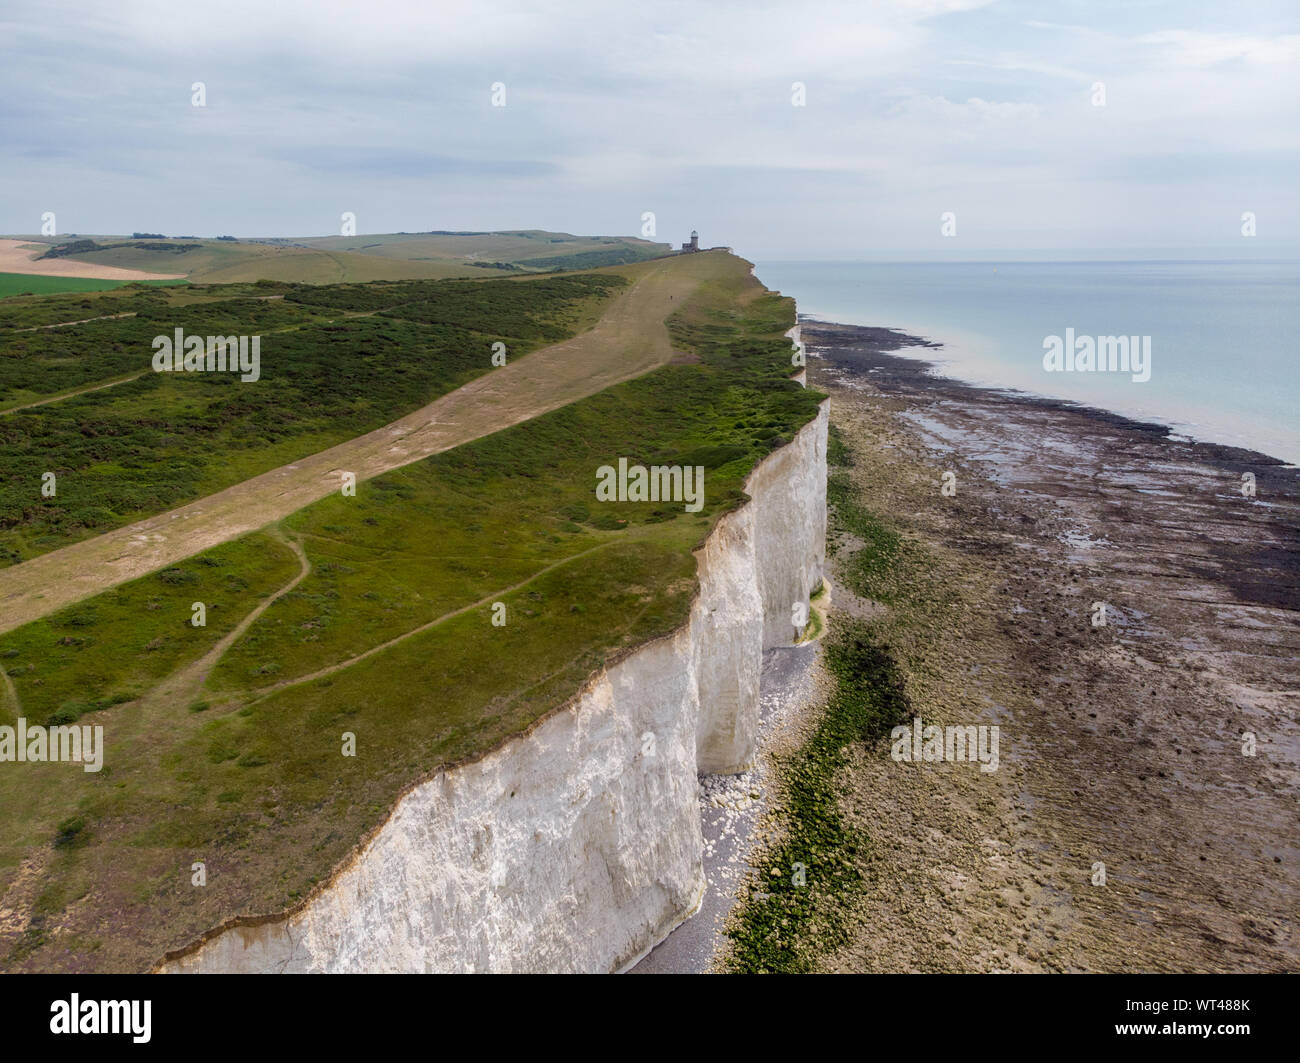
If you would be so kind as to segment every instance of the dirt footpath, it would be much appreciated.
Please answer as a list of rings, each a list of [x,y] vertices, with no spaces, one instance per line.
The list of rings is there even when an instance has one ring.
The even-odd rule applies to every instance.
[[[341,489],[343,471],[355,473],[357,483],[543,414],[669,363],[675,356],[664,320],[706,280],[744,267],[730,255],[700,254],[665,259],[648,265],[631,287],[617,296],[592,330],[507,363],[396,422],[174,510],[0,570],[0,634],[77,601],[263,527]]]
[[[926,723],[1000,726],[1000,767],[987,773],[963,763],[897,764],[886,742],[860,752],[845,778],[845,812],[873,838],[866,895],[855,913],[855,939],[822,960],[825,969],[859,971],[1297,971],[1300,967],[1300,724],[1300,494],[1295,471],[1248,452],[1171,440],[1155,427],[1054,402],[976,389],[924,375],[920,363],[881,354],[900,345],[881,330],[804,324],[811,386],[832,392],[832,419],[859,458],[851,473],[856,495],[929,558],[917,589],[942,605],[921,629],[886,609],[882,628],[900,661],[913,709]],[[1256,476],[1256,498],[1240,493],[1245,471]],[[954,472],[956,494],[941,494],[943,473]]]

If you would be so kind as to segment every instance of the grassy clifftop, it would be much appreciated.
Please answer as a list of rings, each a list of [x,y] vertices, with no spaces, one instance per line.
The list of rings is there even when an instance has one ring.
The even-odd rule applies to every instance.
[[[58,328],[24,327],[32,318],[93,313],[92,301],[60,296],[55,307],[0,308],[0,567],[155,514],[389,423],[489,370],[492,343],[505,342],[515,357],[584,328],[626,280],[616,275],[537,277],[525,282],[415,281],[311,288],[299,286],[205,287],[127,294],[111,301],[113,316]],[[152,339],[180,327],[189,335],[260,335],[261,377],[255,386],[244,385],[232,373],[154,373]],[[55,473],[58,493],[48,498],[39,491],[42,472]]]
[[[67,764],[6,766],[0,772],[0,903],[15,914],[0,931],[0,966],[8,970],[138,970],[233,915],[280,911],[301,901],[385,818],[401,791],[446,765],[479,755],[563,704],[604,660],[683,623],[695,588],[695,548],[721,513],[739,504],[748,471],[816,414],[818,397],[789,380],[792,302],[765,292],[740,259],[718,255],[713,275],[669,320],[679,362],[517,426],[362,483],[355,497],[328,497],[273,527],[71,607],[0,638],[0,660],[13,684],[0,722],[75,718],[106,728],[105,769],[94,775]],[[694,514],[679,503],[595,501],[596,469],[624,457],[639,463],[704,465],[705,506]],[[207,628],[190,626],[195,600],[212,601]],[[207,867],[207,886],[192,886],[192,863]],[[356,735],[356,757],[342,756],[343,733]],[[497,602],[505,606],[503,627],[492,624]]]

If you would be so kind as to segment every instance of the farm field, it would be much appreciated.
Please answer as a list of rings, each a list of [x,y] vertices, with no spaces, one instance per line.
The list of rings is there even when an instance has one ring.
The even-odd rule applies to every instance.
[[[162,271],[146,271],[114,265],[100,265],[79,261],[75,257],[49,256],[50,242],[38,238],[26,239],[0,238],[0,273],[82,280],[94,279],[124,282],[177,279],[181,274]],[[17,291],[27,291],[32,289],[22,288]]]
[[[120,288],[131,282],[100,279],[0,272],[0,299],[18,295],[39,295],[102,291]],[[179,280],[133,282],[151,284],[177,284]]]

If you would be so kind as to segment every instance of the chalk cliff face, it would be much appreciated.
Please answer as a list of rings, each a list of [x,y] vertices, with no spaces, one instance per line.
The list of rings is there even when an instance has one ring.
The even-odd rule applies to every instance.
[[[697,908],[704,889],[696,773],[741,772],[754,761],[762,650],[795,637],[793,609],[821,585],[824,560],[827,406],[817,417],[755,469],[746,485],[751,501],[721,519],[699,553],[699,591],[688,622],[672,635],[646,645],[591,678],[574,700],[527,732],[472,764],[450,769],[408,792],[370,842],[299,910],[280,919],[226,929],[158,968],[165,972],[616,971],[631,966]]]

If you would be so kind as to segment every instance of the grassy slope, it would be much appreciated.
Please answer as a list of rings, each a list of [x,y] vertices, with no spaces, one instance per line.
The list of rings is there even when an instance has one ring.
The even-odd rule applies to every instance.
[[[414,261],[442,260],[451,262],[494,261],[525,263],[529,260],[560,255],[573,255],[613,249],[632,251],[645,257],[652,257],[670,250],[667,245],[629,238],[607,237],[584,237],[538,230],[467,235],[395,234],[311,238],[297,241],[311,247],[334,251],[354,251],[381,258]]]
[[[0,334],[0,410],[49,395],[140,372],[139,379],[0,417],[0,564],[13,563],[184,503],[388,423],[490,369],[490,344],[503,339],[517,355],[581,330],[621,279],[554,278],[525,282],[430,282],[290,291],[284,299],[240,299],[176,306],[162,296],[140,295],[131,304],[135,316],[42,330]],[[229,373],[159,374],[148,371],[152,336],[170,333],[176,325],[194,334],[262,334],[262,378],[254,385],[242,384]],[[58,496],[41,497],[39,471],[57,474]],[[513,309],[508,319],[484,309],[508,303]],[[484,333],[495,324],[507,331]]]
[[[13,296],[0,300],[0,340],[12,333],[33,328],[62,326],[92,318],[138,312],[143,308],[171,308],[243,298],[267,299],[284,296],[294,290],[294,284],[279,282],[244,282],[216,285],[177,280],[161,282],[133,282],[95,281],[111,285],[109,289],[64,295],[56,294],[29,297]]]
[[[699,363],[673,365],[528,422],[365,483],[354,499],[331,497],[284,521],[286,534],[300,541],[313,568],[303,583],[270,606],[220,661],[184,673],[212,641],[174,615],[167,633],[183,645],[173,660],[182,673],[135,701],[90,711],[83,719],[106,725],[110,765],[97,776],[58,766],[44,773],[40,801],[0,827],[0,877],[6,906],[41,918],[20,933],[0,933],[0,963],[11,969],[137,969],[233,913],[282,909],[302,897],[384,819],[400,791],[436,768],[479,753],[562,704],[605,658],[683,622],[695,584],[693,549],[722,511],[739,503],[747,470],[814,415],[818,398],[788,381],[791,301],[765,295],[739,259],[671,321],[676,344],[700,357]],[[142,680],[115,670],[160,636],[142,610],[139,623],[93,599],[0,639],[0,661],[11,665],[18,695],[43,711],[83,712],[37,690],[135,693]],[[594,502],[595,468],[618,458],[708,466],[707,508],[687,515],[680,505]],[[406,634],[404,640],[329,675],[268,693],[266,688]],[[91,644],[44,664],[43,645],[64,631]],[[160,573],[114,591],[140,607],[157,595]],[[6,805],[29,776],[0,772],[0,803]],[[190,863],[201,858],[210,868],[207,888],[190,887]],[[506,602],[508,624],[493,628],[489,610],[493,600]],[[339,756],[343,731],[358,735],[358,757]],[[71,819],[82,827],[61,847],[59,825]],[[237,564],[222,572],[248,578]]]
[[[397,259],[383,259],[372,255],[246,242],[209,241],[194,249],[180,252],[162,252],[127,246],[73,256],[73,260],[95,264],[161,272],[187,273],[191,280],[207,283],[229,283],[267,279],[295,283],[327,284],[376,280],[439,279],[450,276],[483,276],[501,272],[476,269],[463,263],[433,262],[408,262]]]
[[[0,571],[0,596],[9,608],[0,615],[0,631],[9,631],[99,592],[285,518],[337,490],[339,469],[354,469],[362,481],[575,402],[680,360],[665,318],[731,263],[725,254],[663,258],[617,269],[618,274],[635,278],[635,284],[610,303],[590,329],[499,367],[399,420],[146,521],[115,529]],[[511,313],[506,293],[523,294],[538,284],[570,286],[584,282],[582,277],[556,277],[545,280],[519,279],[506,282],[494,321],[504,328]],[[320,298],[331,290],[310,287],[302,292]]]
[[[178,247],[199,243],[198,248],[182,251],[159,251],[127,246],[71,256],[71,260],[95,264],[156,272],[196,274],[276,257],[279,249],[266,245],[249,243],[216,241],[172,241],[171,246]],[[106,244],[129,242],[129,238],[94,237],[95,243]],[[162,243],[158,241],[144,241],[148,243]]]
[[[566,257],[579,256],[571,268],[590,268],[614,261],[592,256],[618,254],[618,261],[633,261],[664,253],[668,246],[630,238],[576,236],[536,230],[456,236],[417,234],[385,234],[350,237],[322,237],[267,243],[247,241],[171,240],[172,251],[126,246],[72,256],[75,261],[164,273],[185,273],[193,281],[224,283],[271,280],[295,283],[326,284],[388,280],[499,276],[506,271],[476,266],[472,262],[526,262],[535,258],[543,269],[564,268]],[[89,237],[99,243],[133,243],[128,237]]]
[[[506,275],[504,270],[475,268],[464,263],[440,261],[423,262],[388,259],[365,253],[287,248],[272,255],[221,268],[216,268],[195,273],[193,278],[210,284],[266,279],[313,284],[353,283],[381,280],[476,278]]]

